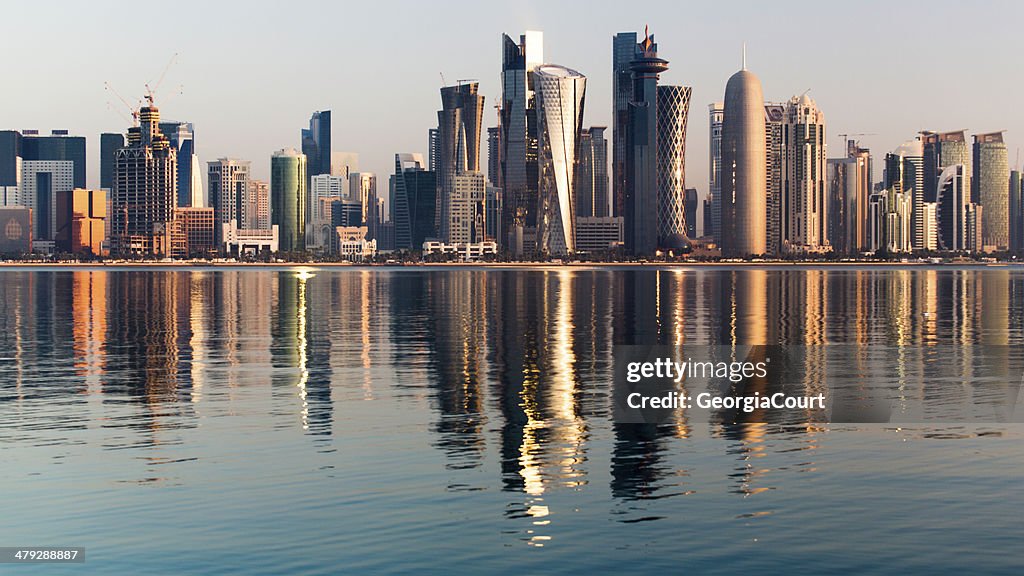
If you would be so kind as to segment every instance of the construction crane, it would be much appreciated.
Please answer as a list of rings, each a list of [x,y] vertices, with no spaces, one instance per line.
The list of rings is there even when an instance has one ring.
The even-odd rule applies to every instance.
[[[145,98],[150,106],[153,106],[156,93],[159,88],[162,84],[170,68],[174,63],[178,57],[178,53],[174,53],[164,68],[157,82],[151,87],[149,82],[144,84],[146,91]]]
[[[131,117],[131,122],[133,127],[139,125],[139,115],[144,99],[149,106],[153,106],[157,91],[163,82],[170,68],[177,59],[178,54],[176,52],[168,62],[164,68],[156,83],[151,86],[149,82],[144,83],[145,91],[145,95],[143,99],[139,99],[135,104],[131,103],[118,92],[108,80],[104,82],[105,89],[111,93],[124,105]],[[112,102],[108,100],[108,108],[116,111]],[[177,94],[182,92],[184,86],[179,86]],[[118,114],[123,116],[120,111]]]
[[[131,104],[113,88],[109,81],[104,82],[105,89],[113,94],[127,109],[131,117],[132,126],[138,126],[139,110],[142,103],[140,99],[135,105]],[[108,108],[114,109],[113,104],[108,100]]]

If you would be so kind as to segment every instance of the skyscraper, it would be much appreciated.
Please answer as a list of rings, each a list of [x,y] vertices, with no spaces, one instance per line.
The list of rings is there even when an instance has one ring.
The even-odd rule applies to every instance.
[[[240,223],[240,227],[244,229],[263,230],[267,230],[271,229],[269,184],[265,181],[250,179],[247,194],[247,212],[248,218],[246,223]]]
[[[636,32],[622,32],[613,37],[612,50],[613,117],[612,132],[612,216],[621,216],[625,215],[625,203],[627,172],[627,136],[630,106],[633,96],[633,72],[630,65],[639,55]]]
[[[966,176],[967,170],[963,164],[954,164],[944,168],[939,176],[937,187],[938,219],[938,241],[940,250],[955,251],[972,251],[970,214],[973,210],[970,201],[969,181]]]
[[[721,209],[722,141],[722,125],[724,109],[724,103],[716,102],[709,105],[709,187],[706,200],[709,206],[710,219],[705,219],[703,235],[710,237],[716,242],[720,244]]]
[[[240,228],[247,228],[252,222],[252,216],[249,212],[250,204],[248,197],[251,165],[249,161],[227,158],[222,158],[208,164],[208,186],[210,202],[214,211],[214,244],[219,247],[223,246],[223,225],[235,220]]]
[[[985,251],[1005,251],[1010,247],[1009,198],[1005,185],[1009,177],[1008,155],[1002,131],[984,134],[976,134],[973,138],[973,178],[971,184],[971,201],[983,205],[981,224],[981,242]]]
[[[438,193],[437,208],[438,226],[440,237],[451,244],[453,237],[465,237],[463,233],[455,232],[454,228],[468,225],[455,214],[463,211],[453,207],[455,195],[455,177],[464,173],[479,173],[479,150],[484,102],[484,97],[480,95],[478,82],[471,82],[441,88],[442,109],[438,113],[438,126],[439,130],[437,168]],[[483,200],[484,187],[479,192],[481,204]],[[467,185],[463,183],[460,188],[465,190]]]
[[[743,68],[732,76],[727,83],[723,111],[721,189],[721,244],[723,257],[740,257],[765,254],[767,233],[765,123],[764,101],[760,81],[755,75],[747,70],[744,62]]]
[[[84,137],[70,136],[67,130],[52,130],[49,136],[40,135],[38,130],[26,130],[22,132],[14,131],[0,131],[0,205],[33,207],[39,199],[34,197],[35,182],[21,186],[25,168],[22,162],[42,162],[51,164],[38,164],[37,167],[50,166],[46,170],[56,167],[55,162],[70,162],[72,182],[69,187],[61,184],[66,190],[85,187],[86,175],[86,142]],[[53,206],[52,198],[43,198],[43,202]],[[45,191],[50,189],[46,182],[40,182]],[[34,213],[33,217],[37,219],[39,215]]]
[[[394,224],[395,250],[420,250],[425,240],[437,234],[434,228],[437,190],[435,173],[425,169],[425,163],[421,154],[395,154],[395,172],[392,176],[392,220]]]
[[[536,106],[532,73],[543,61],[543,34],[538,31],[528,31],[521,35],[518,45],[508,34],[502,36],[502,93],[499,105],[499,160],[500,177],[497,183],[503,190],[502,236],[499,241],[504,250],[517,257],[536,248],[536,236],[539,174],[537,156],[537,129]]]
[[[206,203],[205,196],[202,189],[202,175],[198,157],[195,152],[194,131],[192,123],[182,122],[161,122],[159,126],[161,131],[169,140],[171,146],[176,150],[177,160],[177,180],[176,201],[178,207],[203,207]]]
[[[358,203],[360,207],[360,226],[367,225],[372,207],[372,199],[377,197],[377,184],[376,175],[371,172],[356,172],[350,174],[348,184],[347,199]]]
[[[825,181],[826,161],[825,116],[806,92],[801,96],[791,98],[786,105],[784,115],[781,176],[783,182],[781,216],[782,249],[786,251],[807,252],[821,252],[830,248],[827,236],[827,210],[828,206]]]
[[[576,217],[605,217],[609,215],[610,206],[608,192],[608,161],[607,142],[604,133],[606,127],[594,126],[582,131],[578,157],[576,203]]]
[[[118,133],[101,133],[100,138],[100,187],[109,191],[113,186],[115,170],[115,163],[117,150],[123,148],[125,144],[124,134]]]
[[[967,144],[965,130],[940,133],[928,131],[921,132],[924,163],[923,169],[926,194],[925,202],[936,202],[938,190],[938,180],[942,171],[947,167],[958,164],[963,166],[965,178],[970,182],[970,176],[971,154]]]
[[[538,249],[542,254],[565,255],[575,252],[575,196],[577,159],[576,155],[580,148],[585,98],[586,78],[577,71],[562,66],[547,64],[534,69],[534,86],[537,96],[538,140],[540,178],[539,185],[540,204],[538,210]]]
[[[678,250],[687,246],[689,241],[686,209],[685,164],[686,142],[686,130],[691,88],[683,86],[657,86],[657,171],[658,193],[658,246],[665,249]]]
[[[177,156],[168,139],[159,131],[159,110],[151,103],[139,110],[140,126],[129,128],[126,146],[116,152],[111,208],[111,252],[119,254],[166,254],[166,244],[159,239],[168,232],[167,228],[173,222],[176,203]]]
[[[693,239],[698,237],[697,227],[699,203],[697,188],[687,188],[685,191],[685,206],[687,237]]]
[[[22,171],[20,190],[22,201],[32,209],[33,240],[46,241],[55,240],[58,196],[71,192],[74,188],[74,165],[73,161],[33,160],[26,160],[21,163]]]
[[[1009,184],[1010,242],[1010,251],[1017,251],[1024,250],[1024,209],[1024,198],[1022,198],[1023,184],[1020,170],[1014,170],[1010,172]]]
[[[309,128],[301,130],[302,153],[307,157],[307,185],[310,177],[315,175],[331,173],[331,162],[332,158],[331,145],[331,111],[314,111],[309,122]]]
[[[284,149],[274,153],[271,159],[271,208],[272,224],[278,226],[279,240],[279,250],[283,252],[305,252],[305,214],[307,209],[306,184],[307,179],[306,168],[306,156],[293,149]]]
[[[500,127],[489,127],[487,130],[487,141],[488,163],[487,176],[490,182],[495,185],[500,186]],[[423,166],[424,170],[427,167]]]
[[[923,146],[921,140],[916,139],[906,142],[885,157],[884,179],[883,183],[885,189],[892,191],[906,194],[910,196],[912,206],[910,228],[911,245],[913,250],[926,250],[926,238],[924,221],[925,217],[925,199]]]
[[[439,130],[436,128],[432,128],[428,130],[428,155],[427,159],[428,165],[428,171],[436,172],[437,166],[437,159],[439,152],[438,146],[439,144]]]
[[[766,228],[767,232],[766,249],[769,254],[779,254],[782,250],[783,241],[782,226],[783,186],[785,181],[783,175],[783,155],[785,112],[786,104],[772,103],[766,103],[765,108],[766,162],[766,199],[767,221]]]
[[[625,244],[627,251],[637,256],[652,256],[658,248],[658,98],[657,91],[658,75],[668,69],[668,62],[658,57],[653,35],[647,35],[637,47],[637,55],[630,64],[633,80],[626,135],[626,177],[624,197],[624,222]]]

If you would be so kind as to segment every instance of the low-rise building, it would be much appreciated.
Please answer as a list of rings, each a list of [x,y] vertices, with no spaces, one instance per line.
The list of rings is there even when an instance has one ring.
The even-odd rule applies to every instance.
[[[246,254],[254,255],[263,252],[277,252],[279,248],[279,230],[278,225],[272,225],[270,229],[239,229],[237,225],[237,219],[222,224],[223,240],[223,249],[226,254],[237,257]]]
[[[446,243],[434,240],[430,240],[423,243],[422,248],[424,256],[435,255],[445,255],[465,261],[476,260],[485,256],[497,254],[497,243],[493,241],[488,241],[473,243]]]
[[[338,240],[338,253],[343,259],[353,261],[360,261],[372,258],[377,254],[377,243],[376,239],[369,240],[365,239],[368,232],[368,226],[355,226],[349,227],[343,226],[339,226],[335,228]]]
[[[578,252],[594,253],[607,251],[621,246],[623,242],[623,219],[620,215],[616,217],[576,217],[576,248]]]

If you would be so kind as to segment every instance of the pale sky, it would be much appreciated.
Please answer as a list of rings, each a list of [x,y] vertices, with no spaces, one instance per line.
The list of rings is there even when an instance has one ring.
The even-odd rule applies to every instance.
[[[585,125],[609,125],[611,101],[611,37],[617,32],[650,29],[670,67],[661,82],[693,87],[687,149],[687,186],[707,192],[708,104],[722,98],[727,78],[740,67],[741,44],[748,43],[748,68],[760,77],[766,99],[779,102],[808,89],[826,115],[831,157],[842,153],[841,133],[872,133],[859,139],[878,157],[924,129],[982,132],[1006,129],[1011,166],[1024,139],[1024,86],[1019,65],[1024,2],[881,1],[839,2],[646,2],[518,1],[232,2],[175,0],[166,2],[59,2],[6,4],[4,11],[5,56],[0,62],[5,85],[0,95],[0,129],[66,129],[89,138],[89,185],[98,185],[98,133],[126,130],[123,107],[103,86],[106,80],[132,101],[142,96],[145,82],[155,80],[175,52],[179,54],[156,98],[164,118],[195,123],[197,150],[203,163],[224,156],[251,159],[256,177],[267,179],[271,154],[277,149],[300,146],[299,134],[314,109],[333,111],[333,150],[359,152],[362,169],[377,172],[382,193],[396,152],[425,152],[427,130],[435,125],[441,80],[478,79],[489,106],[484,127],[497,125],[493,107],[500,90],[500,35],[505,32],[516,38],[527,28],[544,31],[545,60],[573,68],[588,76]],[[875,162],[875,179],[881,179],[881,163]],[[480,161],[486,167],[486,143]]]

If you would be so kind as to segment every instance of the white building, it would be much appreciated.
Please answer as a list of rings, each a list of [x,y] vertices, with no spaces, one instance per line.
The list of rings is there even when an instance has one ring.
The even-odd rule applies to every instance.
[[[497,255],[497,243],[493,241],[489,241],[472,243],[462,243],[456,244],[437,241],[425,241],[422,246],[422,251],[424,256],[437,254],[444,255],[449,255],[465,261],[477,260],[487,255]]]
[[[57,195],[74,189],[74,162],[65,160],[57,161],[42,161],[26,160],[21,163],[21,180],[18,197],[19,204],[32,208],[33,239],[40,242],[54,240],[56,229],[56,215]]]
[[[208,164],[208,187],[211,205],[214,209],[215,229],[219,231],[222,225],[234,221],[251,226],[253,216],[249,213],[252,207],[247,197],[250,193],[250,180],[251,162],[230,158],[221,158]]]
[[[871,195],[869,199],[869,224],[868,228],[869,244],[869,249],[874,252],[885,250],[890,253],[909,253],[912,249],[912,235],[911,231],[913,198],[911,193],[904,193],[891,190],[882,190]]]
[[[784,250],[819,252],[827,245],[828,199],[826,192],[826,170],[827,161],[825,131],[825,116],[809,96],[805,94],[790,99],[785,108],[783,127],[782,158],[781,176],[783,180],[781,215],[782,246]]]
[[[243,254],[256,254],[266,251],[273,253],[278,251],[279,245],[279,235],[278,226],[274,225],[269,229],[239,229],[235,219],[221,225],[222,235],[222,245],[225,252],[230,255],[239,256]]]
[[[377,243],[375,239],[367,240],[366,237],[368,230],[368,226],[360,226],[346,227],[340,226],[336,228],[338,240],[338,253],[343,259],[351,261],[360,261],[372,258],[377,254]]]
[[[486,222],[486,214],[485,205],[487,182],[485,175],[480,172],[462,172],[454,175],[452,194],[448,202],[450,209],[448,213],[449,219],[447,229],[449,234],[447,239],[449,244],[469,244],[483,241],[485,236]]]

